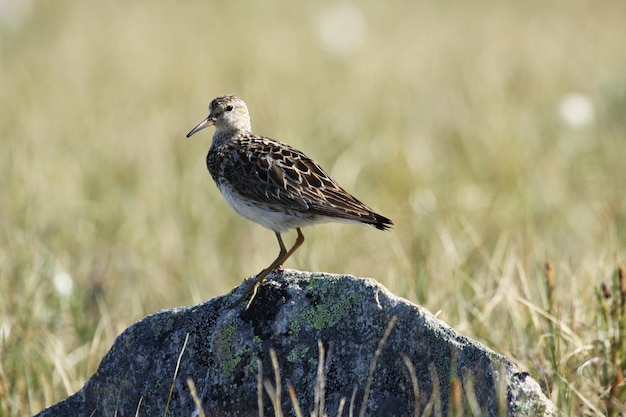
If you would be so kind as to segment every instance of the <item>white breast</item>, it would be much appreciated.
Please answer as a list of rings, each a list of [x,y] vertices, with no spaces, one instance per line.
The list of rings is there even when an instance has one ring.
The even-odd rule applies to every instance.
[[[220,184],[218,188],[229,206],[238,214],[243,217],[259,224],[275,232],[282,233],[294,228],[308,226],[313,224],[326,222],[330,220],[322,216],[318,216],[284,208],[283,207],[253,202],[244,198],[227,184]]]

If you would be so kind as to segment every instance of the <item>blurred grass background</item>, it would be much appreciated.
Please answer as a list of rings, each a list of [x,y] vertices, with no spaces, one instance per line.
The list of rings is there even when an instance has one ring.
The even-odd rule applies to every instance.
[[[235,93],[249,103],[254,131],[286,141],[319,161],[345,188],[397,224],[391,233],[331,223],[304,231],[307,241],[285,267],[374,277],[397,294],[424,305],[456,329],[506,355],[542,383],[549,397],[569,415],[615,415],[625,397],[619,381],[623,365],[624,317],[617,315],[619,286],[614,270],[625,262],[626,118],[626,5],[623,1],[479,2],[405,1],[342,3],[327,1],[306,3],[173,1],[107,2],[0,0],[0,416],[31,415],[77,391],[96,368],[117,335],[134,321],[160,309],[193,304],[223,294],[267,265],[278,252],[273,233],[242,219],[227,208],[203,163],[213,130],[185,139],[185,134],[207,115],[207,104],[215,95]]]

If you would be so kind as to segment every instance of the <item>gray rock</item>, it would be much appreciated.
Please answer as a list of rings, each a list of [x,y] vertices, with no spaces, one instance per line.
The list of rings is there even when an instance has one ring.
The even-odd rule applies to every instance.
[[[541,391],[539,386],[528,374],[520,372],[511,362],[479,343],[461,336],[424,309],[392,294],[373,279],[286,270],[274,272],[261,287],[247,312],[243,303],[231,309],[227,306],[243,291],[244,285],[224,296],[210,300],[200,305],[158,312],[135,323],[120,335],[101,363],[98,370],[76,394],[41,412],[38,416],[198,416],[188,381],[192,379],[206,416],[259,416],[259,392],[265,416],[279,415],[272,404],[275,400],[285,415],[296,415],[294,401],[288,392],[291,385],[302,415],[344,415],[389,416],[437,415],[532,416],[557,416],[557,410]],[[271,351],[275,352],[278,368],[272,365]],[[318,366],[320,347],[323,353],[322,366]],[[280,379],[279,390],[275,388],[277,374]]]

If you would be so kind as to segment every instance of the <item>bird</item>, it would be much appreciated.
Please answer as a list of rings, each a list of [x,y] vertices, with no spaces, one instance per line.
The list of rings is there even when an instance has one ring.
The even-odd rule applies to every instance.
[[[392,220],[377,213],[345,190],[316,162],[302,152],[283,142],[253,133],[248,107],[242,99],[234,95],[224,95],[214,98],[209,105],[209,115],[187,134],[187,138],[208,127],[214,126],[215,130],[206,160],[208,170],[225,200],[232,210],[241,216],[274,232],[280,248],[279,254],[273,262],[253,278],[251,284],[232,305],[237,305],[252,293],[246,308],[252,303],[258,287],[274,269],[281,268],[283,264],[304,242],[302,227],[328,222],[339,222],[370,225],[380,230],[389,230],[393,224]],[[293,229],[297,232],[295,243],[287,250],[281,234]]]

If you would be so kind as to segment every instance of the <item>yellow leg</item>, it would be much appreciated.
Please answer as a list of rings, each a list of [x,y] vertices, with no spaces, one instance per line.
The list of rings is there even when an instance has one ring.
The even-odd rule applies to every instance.
[[[234,307],[246,298],[251,293],[253,294],[247,304],[246,309],[248,308],[255,296],[258,288],[262,282],[266,279],[270,272],[282,266],[285,261],[302,245],[305,240],[300,228],[296,228],[297,232],[297,238],[293,246],[287,251],[280,234],[276,232],[276,236],[280,247],[280,251],[276,259],[268,267],[264,269],[256,276],[251,284],[239,298],[228,307]]]

